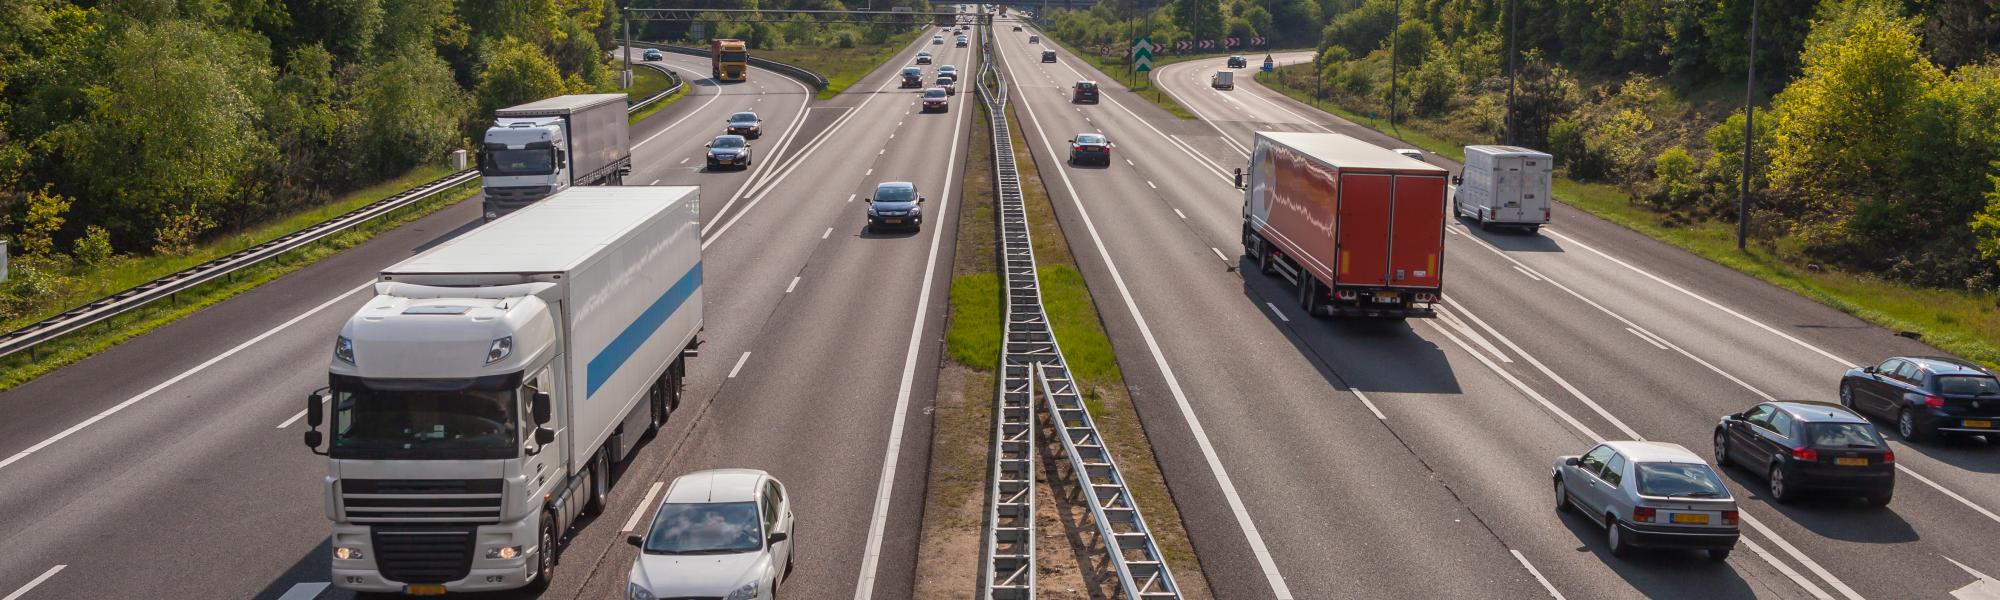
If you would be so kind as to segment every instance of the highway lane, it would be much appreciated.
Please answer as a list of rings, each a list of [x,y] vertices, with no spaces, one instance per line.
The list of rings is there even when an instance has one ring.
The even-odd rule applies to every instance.
[[[1855,356],[1938,353],[1819,305],[1559,205],[1554,226],[1545,237],[1484,233],[1455,225],[1447,256],[1453,310],[1486,317],[1468,326],[1501,340],[1487,355],[1601,435],[1671,440],[1707,454],[1708,433],[1717,416],[1768,398],[1830,400],[1840,371]],[[1802,549],[1795,555],[1767,539],[1774,553],[1784,554],[1830,595],[1889,597],[1942,594],[1977,581],[1970,571],[1935,557],[1950,557],[1980,572],[1995,572],[1991,562],[1963,559],[1993,535],[1991,465],[1976,458],[1991,446],[1975,443],[1949,448],[1896,446],[1905,470],[1896,502],[1887,512],[1854,506],[1773,506],[1761,498],[1761,481],[1732,472],[1746,509],[1778,537]],[[1233,93],[1207,89],[1207,74],[1220,67],[1220,59],[1171,65],[1158,74],[1168,90],[1246,147],[1252,128],[1341,131],[1391,147],[1402,144],[1307,109],[1245,80]],[[1450,442],[1438,444],[1442,457],[1458,451],[1487,459],[1491,452],[1469,453]],[[1233,235],[1239,218],[1216,223],[1213,235]],[[1441,413],[1413,423],[1420,428],[1455,416]],[[1559,587],[1570,577],[1551,572]],[[1620,574],[1641,571],[1627,563]],[[1799,558],[1812,559],[1823,575]]]
[[[57,565],[68,565],[36,586],[31,598],[128,596],[151,597],[279,597],[297,584],[326,581],[326,530],[319,480],[326,461],[299,448],[296,415],[306,392],[324,385],[326,339],[365,298],[360,289],[380,268],[478,224],[478,201],[461,203],[0,396],[0,456],[8,457],[0,477],[0,586],[10,593]],[[719,90],[698,83],[694,96],[662,111],[635,129],[635,142],[665,132],[637,149],[632,183],[703,184],[705,211],[718,210],[736,190],[703,180],[710,174],[659,170],[662,161],[696,154],[733,107],[705,99]],[[758,70],[750,84],[728,86],[730,91],[807,94],[796,82]],[[766,118],[773,134],[787,133],[789,121]],[[684,436],[688,418],[670,428]]]

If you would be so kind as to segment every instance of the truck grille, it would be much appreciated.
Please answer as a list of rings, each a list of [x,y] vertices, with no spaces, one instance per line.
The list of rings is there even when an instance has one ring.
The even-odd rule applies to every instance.
[[[389,580],[410,584],[440,584],[460,580],[468,575],[472,562],[476,536],[473,527],[380,527],[371,529],[372,546],[376,554],[376,563],[382,575]]]
[[[501,518],[504,485],[501,479],[445,479],[399,480],[345,479],[341,481],[341,506],[348,520],[358,523],[497,523]]]

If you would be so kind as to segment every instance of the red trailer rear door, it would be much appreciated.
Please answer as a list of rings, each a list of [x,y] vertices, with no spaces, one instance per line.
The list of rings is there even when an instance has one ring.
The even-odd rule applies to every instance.
[[[1388,283],[1393,177],[1387,174],[1341,173],[1336,237],[1338,250],[1335,285],[1380,286]]]
[[[1391,285],[1434,289],[1440,285],[1444,231],[1446,178],[1434,176],[1395,175],[1395,189],[1392,246],[1392,254],[1389,261]]]

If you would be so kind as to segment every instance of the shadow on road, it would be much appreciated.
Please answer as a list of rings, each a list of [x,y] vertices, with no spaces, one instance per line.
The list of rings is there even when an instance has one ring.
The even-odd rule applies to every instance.
[[[1790,504],[1777,504],[1767,496],[1768,483],[1764,478],[1739,466],[1731,466],[1720,470],[1744,491],[1738,499],[1739,505],[1757,504],[1764,511],[1779,513],[1800,526],[1827,538],[1860,543],[1889,544],[1917,541],[1920,537],[1907,520],[1898,515],[1894,501],[1886,508],[1872,507],[1855,496],[1806,490],[1802,493],[1805,497]],[[1919,484],[1906,478],[1899,477],[1899,488]]]
[[[1289,333],[1286,337],[1300,353],[1311,359],[1324,378],[1337,388],[1386,393],[1459,394],[1462,390],[1441,348],[1414,332],[1415,321],[1359,318],[1313,318],[1305,316],[1292,298],[1296,290],[1284,279],[1260,274],[1254,263],[1240,256],[1236,267],[1243,276],[1243,296],[1276,327]],[[1283,320],[1270,310],[1272,306],[1285,313]]]
[[[1579,513],[1560,514],[1559,521],[1579,539],[1577,551],[1591,553],[1647,598],[1673,597],[1714,599],[1725,598],[1751,598],[1757,595],[1729,562],[1713,562],[1705,552],[1673,549],[1634,549],[1626,558],[1612,556],[1606,543],[1606,531]],[[1746,560],[1751,554],[1744,552],[1733,556],[1731,560]]]

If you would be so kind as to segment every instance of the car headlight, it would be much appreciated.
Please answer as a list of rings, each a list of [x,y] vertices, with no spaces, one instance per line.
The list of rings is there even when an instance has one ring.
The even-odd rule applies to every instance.
[[[756,597],[758,590],[758,582],[745,583],[746,584],[727,595],[723,600],[751,600]]]
[[[365,557],[363,551],[357,547],[349,547],[343,546],[334,548],[333,553],[334,558],[340,560],[359,560]]]
[[[628,600],[656,600],[656,597],[646,588],[634,583],[628,583]]]
[[[878,216],[879,214],[877,209],[871,206],[867,210],[867,214],[871,216]]]

